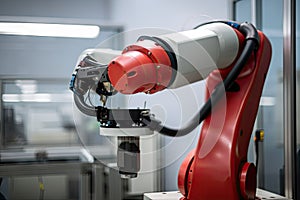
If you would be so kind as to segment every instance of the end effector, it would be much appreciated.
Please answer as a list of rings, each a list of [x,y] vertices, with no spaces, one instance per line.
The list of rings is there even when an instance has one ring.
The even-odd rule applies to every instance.
[[[79,61],[73,72],[70,83],[69,87],[72,92],[79,98],[83,98],[83,96],[88,94],[88,92],[92,91],[98,94],[100,97],[101,102],[105,105],[107,97],[115,94],[116,92],[112,86],[109,80],[107,72],[107,66],[109,61],[121,54],[121,52],[119,51],[108,49],[89,49],[84,51],[79,58]],[[79,109],[82,107],[78,107]],[[92,114],[93,116],[96,114]],[[89,108],[89,106],[86,107]]]
[[[142,128],[146,126],[142,121],[143,118],[148,118],[150,114],[150,109],[133,109],[109,108],[106,104],[108,98],[118,93],[117,92],[110,82],[107,72],[107,63],[122,52],[109,49],[93,49],[83,52],[73,73],[70,83],[70,88],[74,94],[74,101],[78,109],[83,113],[87,115],[96,117],[100,125],[100,134],[106,136],[117,136],[118,141],[117,162],[120,174],[122,178],[135,178],[140,169],[140,150],[139,137],[143,135],[148,135],[153,133],[150,130]],[[89,100],[91,91],[95,93],[99,96],[99,104],[97,105],[92,104]],[[119,129],[131,129],[125,133]]]

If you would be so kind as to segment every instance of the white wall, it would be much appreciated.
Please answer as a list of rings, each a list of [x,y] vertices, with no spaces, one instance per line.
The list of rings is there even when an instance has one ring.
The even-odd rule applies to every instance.
[[[110,13],[111,20],[125,25],[125,30],[129,31],[135,29],[139,29],[153,27],[168,29],[178,31],[192,28],[206,21],[217,19],[228,19],[231,15],[231,0],[190,0],[186,1],[178,0],[154,0],[150,1],[138,0],[111,0]],[[186,87],[169,93],[156,94],[160,101],[154,100],[149,100],[152,104],[159,103],[159,110],[163,113],[156,113],[162,115],[167,125],[176,127],[180,124],[184,124],[196,111],[200,109],[202,102],[203,104],[204,87],[203,83],[198,83],[188,88]],[[165,151],[164,155],[165,173],[165,182],[166,190],[178,190],[177,185],[177,172],[183,160],[188,152],[195,147],[199,133],[199,128],[189,135],[179,138],[175,138],[165,137]],[[177,98],[180,102],[175,102]]]
[[[197,20],[214,19],[222,19],[227,18],[231,15],[230,11],[231,9],[230,0],[189,0],[185,1],[181,0],[154,0],[150,1],[140,0],[111,0],[111,19],[120,22],[124,23],[128,31],[129,30],[134,28],[149,27],[159,27],[177,30],[181,30],[184,28],[191,28],[186,26],[194,22],[197,22]]]
[[[84,49],[94,47],[105,37],[105,33],[94,39],[54,38],[22,36],[0,36],[0,57],[1,61],[0,68],[0,75],[5,76],[10,75],[22,77],[50,77],[69,78],[76,63],[78,56]],[[35,22],[58,23],[100,24],[109,18],[109,3],[105,0],[50,0],[0,0],[0,21],[24,21]]]
[[[48,1],[50,0],[0,0],[0,16],[20,16],[43,17],[68,18],[96,19],[108,19],[110,15],[108,11],[109,3],[108,5],[109,0],[83,0],[85,1],[79,0],[54,0]]]

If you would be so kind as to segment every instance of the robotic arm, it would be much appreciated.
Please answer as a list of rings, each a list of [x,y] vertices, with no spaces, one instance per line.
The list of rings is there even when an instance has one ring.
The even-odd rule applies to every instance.
[[[222,69],[228,67],[235,59],[238,53],[239,47],[239,43],[238,38],[235,32],[230,26],[220,23],[216,24],[210,24],[188,31],[163,35],[157,37],[141,36],[136,44],[126,47],[121,56],[114,59],[108,66],[108,72],[111,82],[118,91],[125,94],[131,94],[140,92],[153,93],[160,91],[166,88],[176,88],[199,81],[207,77],[211,71],[218,68]]]
[[[125,48],[122,52],[110,50],[94,50],[85,52],[81,61],[75,69],[70,84],[70,88],[74,93],[74,99],[78,108],[87,115],[96,116],[102,127],[108,129],[127,128],[134,133],[129,136],[118,135],[119,141],[118,160],[118,164],[121,175],[129,177],[135,177],[139,169],[139,144],[137,136],[150,134],[147,130],[157,131],[168,136],[179,136],[188,134],[204,120],[199,141],[196,149],[190,153],[181,166],[178,178],[178,186],[185,199],[254,199],[256,188],[256,169],[254,165],[247,162],[247,151],[258,107],[259,101],[271,56],[271,46],[264,34],[256,30],[251,24],[245,23],[240,24],[233,22],[218,21],[205,24],[189,31],[162,35],[157,37],[143,36],[138,39],[136,43]],[[199,81],[207,78],[207,89],[206,102],[202,108],[187,125],[177,130],[168,127],[155,120],[148,109],[111,109],[104,107],[107,99],[118,92],[125,94],[133,94],[141,92],[152,94],[163,90],[176,88]],[[100,97],[102,104],[96,108],[84,103],[84,96],[91,90],[95,91]]]

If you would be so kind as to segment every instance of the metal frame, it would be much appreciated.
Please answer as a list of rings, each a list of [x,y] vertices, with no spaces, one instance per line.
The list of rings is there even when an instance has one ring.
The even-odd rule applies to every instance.
[[[33,163],[29,165],[28,163],[20,164],[0,164],[0,177],[20,176],[45,175],[66,174],[81,174],[89,173],[92,164],[90,163],[71,162],[69,163],[64,162],[62,163]]]
[[[284,138],[285,172],[285,194],[288,198],[292,198],[296,199],[296,147],[297,149],[296,142],[296,64],[296,47],[295,49],[296,42],[295,38],[296,34],[296,28],[295,30],[296,22],[296,9],[295,5],[297,0],[284,0],[283,3],[283,65],[284,63],[283,72],[283,90],[284,114],[283,118],[284,126]]]
[[[3,115],[4,103],[2,97],[2,96],[4,92],[4,84],[7,82],[18,80],[32,80],[44,82],[51,84],[52,83],[62,82],[66,82],[66,83],[70,80],[66,78],[57,78],[43,77],[39,77],[23,76],[25,77],[16,76],[10,75],[12,76],[5,75],[7,76],[0,76],[0,155],[2,150],[6,150],[8,146],[7,145],[5,142],[4,134]],[[60,147],[66,144],[61,144],[59,145],[52,145],[53,146]],[[27,145],[26,143],[25,147],[36,146],[34,145]],[[23,148],[25,146],[23,146],[19,148]],[[78,143],[77,147],[79,145]],[[52,146],[51,145],[47,145],[50,146]],[[1,158],[1,154],[0,156]]]
[[[104,171],[105,167],[103,165],[99,164],[93,164],[92,173],[92,200],[106,199],[105,198],[105,192],[104,190],[105,186]]]
[[[251,3],[251,19],[252,23],[256,26],[257,29],[261,30],[262,28],[262,0],[252,0]]]
[[[252,24],[254,24],[258,30],[262,30],[262,0],[251,0],[251,20]],[[265,171],[264,160],[264,152],[263,154],[264,148],[264,144],[263,142],[259,142],[259,159],[257,169],[257,186],[261,188],[264,188],[265,186],[265,179],[264,175]],[[262,106],[260,106],[257,116],[257,127],[258,129],[263,128],[263,115],[264,107]]]

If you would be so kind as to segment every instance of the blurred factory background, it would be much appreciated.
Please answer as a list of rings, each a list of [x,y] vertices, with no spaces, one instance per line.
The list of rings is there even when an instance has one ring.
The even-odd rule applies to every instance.
[[[143,29],[139,32],[151,32],[154,28],[175,31],[190,29],[201,23],[216,19],[231,19],[239,21],[255,21],[270,39],[273,46],[273,56],[269,74],[266,83],[255,128],[265,128],[265,140],[262,147],[259,177],[259,187],[280,194],[284,193],[283,173],[284,169],[283,104],[282,78],[283,74],[283,14],[282,5],[284,0],[262,0],[261,7],[251,8],[252,0],[212,0],[208,1],[200,0],[181,1],[177,0],[151,1],[123,0],[0,0],[0,22],[16,22],[93,25],[100,28],[100,33],[94,38],[29,36],[8,34],[2,34],[4,30],[0,25],[0,125],[0,169],[1,185],[0,189],[3,199],[49,199],[53,200],[64,199],[105,199],[109,200],[124,199],[142,199],[145,192],[166,191],[177,190],[177,172],[182,161],[190,150],[194,148],[197,142],[199,128],[189,135],[175,139],[156,135],[142,142],[142,151],[157,153],[142,159],[142,167],[147,168],[138,178],[131,180],[121,180],[116,169],[116,140],[99,135],[99,126],[94,118],[85,117],[77,112],[73,105],[72,94],[68,89],[70,77],[81,52],[99,45],[106,48],[122,49],[126,43],[134,41],[135,37],[112,37],[122,32]],[[172,93],[162,93],[163,102],[151,101],[154,107],[160,104],[155,110],[164,117],[168,124],[175,126],[187,120],[203,103],[204,83],[192,84],[188,90],[184,89],[177,90],[174,98]],[[253,19],[253,8],[260,12],[259,18]],[[182,106],[179,111],[182,118],[178,119],[178,111],[174,108],[178,103]],[[249,158],[254,160],[252,143]],[[299,19],[299,4],[297,4],[297,19]],[[297,35],[297,51],[299,48],[299,35]],[[299,71],[299,55],[296,62]],[[300,90],[297,83],[297,95]],[[299,20],[296,28],[299,30]]]

